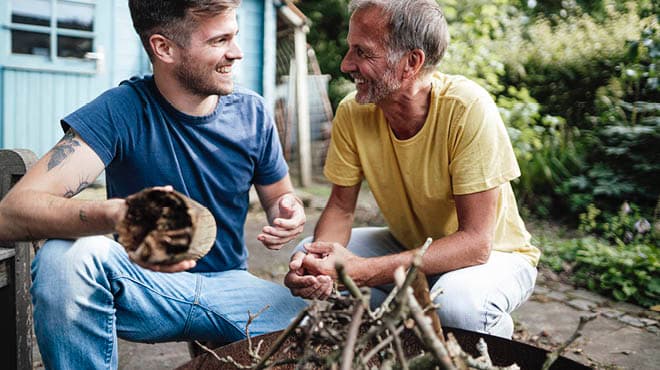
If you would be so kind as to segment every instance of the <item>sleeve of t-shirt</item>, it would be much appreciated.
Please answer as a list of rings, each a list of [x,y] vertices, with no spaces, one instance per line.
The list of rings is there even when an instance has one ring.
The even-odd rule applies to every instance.
[[[520,172],[510,140],[495,103],[486,92],[475,97],[468,105],[456,128],[456,135],[450,148],[450,170],[453,193],[457,195],[474,193],[484,191],[498,186],[520,176]]]
[[[324,174],[327,179],[334,184],[341,186],[352,186],[361,182],[363,177],[362,167],[356,145],[355,134],[352,128],[351,120],[357,118],[351,116],[348,102],[342,102],[339,106],[333,122],[331,134],[331,139],[324,167]]]
[[[130,122],[138,122],[137,117],[140,111],[136,104],[137,98],[131,96],[130,87],[118,87],[105,92],[95,99],[67,116],[61,120],[61,126],[65,132],[69,127],[73,128],[79,135],[96,153],[107,167],[113,159],[119,155],[120,139],[122,135],[126,135],[127,128]]]
[[[257,166],[254,178],[254,184],[267,185],[275,183],[285,177],[288,172],[288,166],[283,156],[280,142],[277,130],[272,117],[266,110],[261,107],[261,119],[263,122],[263,126],[261,154]]]

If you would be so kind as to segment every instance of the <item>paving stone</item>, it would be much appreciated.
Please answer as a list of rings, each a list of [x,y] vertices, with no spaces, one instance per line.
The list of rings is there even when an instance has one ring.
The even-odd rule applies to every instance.
[[[614,319],[623,315],[624,313],[615,309],[607,308],[600,307],[595,310],[605,317],[609,318]]]
[[[644,314],[646,310],[645,308],[628,303],[624,302],[612,302],[611,307],[613,308],[629,314],[633,314],[637,315]]]
[[[659,324],[658,321],[651,319],[640,317],[639,316],[639,320],[646,326],[656,326]]]
[[[615,364],[618,368],[629,369],[657,369],[660,362],[660,337],[646,330],[626,325],[614,320],[600,317],[584,325],[582,338],[587,340],[582,342],[581,347],[590,357],[602,364]]]
[[[543,286],[536,285],[534,289],[534,294],[547,295],[550,291],[547,287]]]
[[[589,311],[597,307],[597,304],[589,300],[583,299],[573,299],[566,302],[569,306],[584,311]]]
[[[565,302],[568,298],[565,294],[557,291],[553,291],[546,294],[547,297],[552,299],[555,300]]]
[[[617,318],[620,321],[629,325],[636,326],[634,327],[642,328],[646,326],[639,318],[629,315],[624,315]]]
[[[566,292],[570,291],[574,289],[573,286],[566,284],[558,282],[554,288],[559,291],[562,292]]]
[[[584,299],[599,304],[607,303],[608,299],[602,296],[592,292],[582,289],[576,289],[567,293],[571,297]]]

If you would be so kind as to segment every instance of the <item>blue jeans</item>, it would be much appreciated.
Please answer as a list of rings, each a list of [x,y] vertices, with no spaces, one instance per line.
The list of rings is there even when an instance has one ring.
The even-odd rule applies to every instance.
[[[442,291],[434,302],[439,305],[438,312],[442,325],[484,333],[511,339],[514,327],[510,313],[528,299],[534,288],[537,270],[520,254],[492,251],[488,263],[456,270],[439,275],[428,277],[431,292]],[[402,252],[406,249],[393,237],[387,228],[366,227],[353,229],[348,247],[351,252],[362,257],[375,257]],[[371,288],[371,307],[376,308],[383,302],[392,288],[392,284]],[[296,251],[302,250],[304,243],[312,242],[310,237],[298,244]]]
[[[50,240],[38,251],[32,265],[33,284],[31,290],[34,307],[35,330],[39,347],[46,368],[61,369],[81,369],[118,368],[117,336],[130,341],[149,342],[204,340],[226,343],[244,339],[248,313],[255,314],[266,305],[270,306],[249,327],[251,336],[284,329],[306,304],[304,300],[292,296],[285,287],[259,279],[244,270],[234,270],[212,273],[159,273],[144,269],[130,261],[122,246],[109,238],[97,236],[82,238],[76,241]]]

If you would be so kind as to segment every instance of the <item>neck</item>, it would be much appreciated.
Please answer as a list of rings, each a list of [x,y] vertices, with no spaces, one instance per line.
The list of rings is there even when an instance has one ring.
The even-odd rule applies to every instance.
[[[403,140],[413,137],[418,132],[422,129],[429,111],[431,88],[432,86],[429,78],[420,78],[411,82],[410,86],[404,86],[392,95],[377,105],[383,112],[388,124],[397,138]]]
[[[172,106],[181,112],[193,116],[204,116],[212,113],[215,109],[217,105],[218,99],[217,95],[200,96],[192,93],[178,82],[178,80],[170,73],[158,73],[154,68],[154,81],[159,91]]]

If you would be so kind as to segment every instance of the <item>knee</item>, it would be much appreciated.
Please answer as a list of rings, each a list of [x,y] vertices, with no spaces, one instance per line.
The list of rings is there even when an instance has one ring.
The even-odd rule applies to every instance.
[[[503,309],[493,302],[463,292],[463,294],[442,294],[434,301],[438,307],[438,312],[442,325],[467,330],[508,338],[511,338],[513,331],[513,320],[507,311]]]
[[[88,264],[96,260],[102,259],[110,253],[110,239],[103,237],[88,237],[75,240],[61,240],[57,239],[49,240],[40,248],[36,255],[33,263],[33,267],[37,272],[40,270],[49,270],[48,273],[57,273],[57,271],[70,271],[81,265]]]

